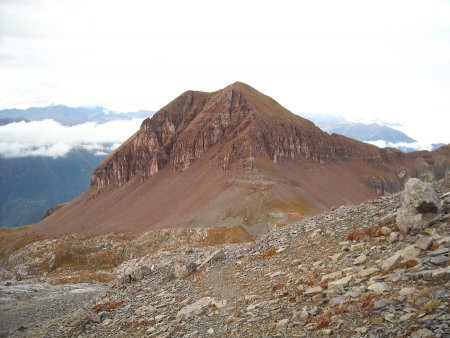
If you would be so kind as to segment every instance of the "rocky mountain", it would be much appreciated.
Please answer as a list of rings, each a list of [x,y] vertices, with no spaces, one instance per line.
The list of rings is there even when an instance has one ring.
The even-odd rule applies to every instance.
[[[361,141],[384,141],[387,143],[413,143],[417,141],[415,140],[404,133],[391,127],[375,123],[370,123],[352,122],[339,117],[323,114],[316,115],[306,115],[306,117],[310,119],[319,127],[326,132],[339,134]],[[408,152],[414,151],[411,148]]]
[[[28,121],[37,121],[47,119],[51,119],[65,125],[72,125],[81,124],[87,122],[93,122],[102,123],[119,119],[123,119],[125,116],[127,119],[138,118],[142,118],[143,119],[154,114],[150,111],[142,111],[126,113],[122,113],[112,112],[102,107],[71,107],[63,105],[49,105],[51,106],[39,107],[33,107],[25,109],[16,109],[18,108],[0,110],[0,121],[4,120],[6,122],[10,123],[14,121],[19,121],[23,120]]]
[[[404,193],[388,195],[356,205],[348,205],[278,227],[257,239],[237,237],[216,228],[205,228],[153,230],[142,234],[112,234],[96,236],[72,235],[48,239],[39,238],[36,233],[17,230],[0,231],[0,336],[17,337],[120,337],[124,336],[173,337],[407,337],[449,337],[450,303],[450,185],[448,180],[441,180],[431,185],[412,179],[407,182]],[[409,219],[419,219],[420,223],[411,223]]]
[[[77,199],[48,217],[35,228],[45,234],[85,232],[100,233],[123,230],[140,232],[152,228],[244,225],[249,234],[258,234],[270,228],[331,207],[364,200],[386,193],[400,190],[407,178],[415,176],[428,180],[447,177],[450,166],[450,147],[444,147],[435,152],[419,152],[406,155],[394,149],[382,149],[336,134],[329,135],[318,128],[311,122],[290,112],[274,100],[245,84],[237,82],[219,91],[210,93],[190,91],[185,92],[142,123],[141,128],[105,160],[93,173],[90,189]]]
[[[41,220],[46,210],[58,204],[69,201],[88,188],[92,171],[97,167],[104,157],[84,150],[73,150],[64,157],[55,158],[49,157],[38,157],[4,158],[0,156],[0,227],[12,227],[27,224],[35,223]]]

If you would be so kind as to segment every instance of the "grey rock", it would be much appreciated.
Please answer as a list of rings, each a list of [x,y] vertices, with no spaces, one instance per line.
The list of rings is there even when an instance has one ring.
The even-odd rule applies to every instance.
[[[387,306],[396,303],[393,300],[389,299],[381,299],[379,300],[374,302],[374,309],[381,309]]]
[[[371,275],[375,273],[380,271],[379,269],[374,267],[370,267],[360,271],[357,273],[358,277],[363,278],[369,277]]]
[[[441,255],[446,254],[448,253],[450,249],[448,248],[439,248],[433,251],[429,252],[428,251],[428,255],[432,257]]]
[[[407,233],[411,230],[416,231],[428,227],[431,221],[435,218],[435,214],[441,210],[441,203],[431,183],[425,183],[415,178],[411,178],[406,182],[403,197],[404,198],[402,206],[398,211],[396,221],[399,228],[403,233]]]
[[[442,255],[440,256],[436,256],[431,258],[430,261],[433,264],[437,265],[441,265],[445,264],[450,261],[450,257]]]
[[[179,311],[178,312],[176,316],[178,318],[188,318],[194,315],[197,315],[204,311],[203,310],[211,305],[215,302],[214,298],[210,297],[204,297],[189,305],[184,307]]]
[[[283,320],[279,320],[276,325],[276,330],[277,332],[281,332],[286,331],[288,323],[289,323],[289,319],[281,319]]]
[[[400,236],[401,235],[397,232],[391,232],[389,236],[389,242],[392,243],[397,242],[399,240]]]
[[[304,295],[308,295],[310,296],[315,295],[321,293],[322,293],[323,290],[321,286],[314,286],[316,287],[311,287],[305,290]]]
[[[415,303],[416,306],[421,306],[425,304],[429,301],[429,298],[427,297],[422,297],[424,296],[417,298],[416,302]]]
[[[329,283],[328,284],[328,288],[333,289],[331,288],[336,288],[343,287],[347,286],[354,277],[353,275],[348,275],[350,276],[347,276],[338,280],[333,281]]]
[[[358,256],[355,260],[353,264],[355,265],[359,265],[364,264],[367,260],[367,256],[365,254],[361,254],[363,255]]]
[[[53,254],[49,257],[48,264],[48,271],[50,272],[56,269],[59,265],[59,263],[57,259],[55,254]]]
[[[195,272],[198,268],[199,266],[198,264],[194,262],[191,262],[186,265],[186,271],[189,273]]]
[[[380,295],[386,292],[390,291],[390,289],[385,282],[376,282],[367,287],[367,289],[374,292],[375,294]]]
[[[432,244],[433,240],[431,237],[421,237],[423,238],[419,238],[414,245],[415,247],[420,249],[423,250],[427,250],[430,246]]]
[[[422,328],[418,330],[411,333],[410,338],[430,338],[435,337],[435,336],[434,332],[427,328]]]
[[[382,270],[387,270],[391,268],[393,266],[398,263],[402,260],[402,256],[398,254],[394,254],[381,262],[381,266]]]
[[[406,287],[402,288],[399,292],[399,294],[402,296],[409,296],[413,294],[416,290],[416,288],[412,287]]]
[[[390,213],[379,219],[378,224],[383,226],[384,225],[389,224],[395,221],[397,216],[397,214],[395,213]]]
[[[410,245],[398,251],[394,254],[401,256],[402,257],[402,261],[409,260],[417,257],[420,255],[421,251],[418,247],[417,249],[414,245]]]
[[[345,302],[345,297],[339,296],[335,297],[334,297],[330,299],[329,304],[330,307],[334,307],[341,304]]]

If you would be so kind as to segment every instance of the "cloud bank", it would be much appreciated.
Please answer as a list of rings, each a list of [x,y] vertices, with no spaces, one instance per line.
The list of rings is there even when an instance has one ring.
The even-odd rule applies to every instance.
[[[378,140],[374,141],[365,141],[365,142],[376,146],[380,148],[384,148],[388,147],[400,149],[424,150],[428,150],[428,151],[432,150],[433,146],[434,145],[426,143],[418,142],[414,142],[410,143],[404,142],[399,142],[395,143],[382,140]]]
[[[72,126],[64,126],[53,120],[48,120],[28,122],[23,122],[12,123],[4,126],[0,126],[0,156],[9,158],[16,157],[36,156],[59,157],[65,156],[68,152],[74,149],[84,149],[100,155],[106,154],[112,151],[139,129],[142,119],[132,119],[130,120],[117,120],[101,124],[90,122]]]

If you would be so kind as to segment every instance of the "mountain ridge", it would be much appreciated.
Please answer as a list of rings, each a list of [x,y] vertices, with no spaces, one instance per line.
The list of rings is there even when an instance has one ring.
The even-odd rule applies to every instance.
[[[257,235],[274,226],[336,206],[363,201],[386,193],[399,191],[408,177],[418,177],[429,180],[442,178],[449,174],[450,156],[446,151],[405,154],[393,149],[383,149],[339,135],[330,135],[317,128],[313,123],[290,112],[271,98],[242,83],[236,83],[211,93],[186,91],[141,124],[141,128],[101,164],[92,175],[91,188],[74,201],[58,210],[37,225],[36,229],[45,234],[63,234],[80,232],[103,233],[118,231],[142,232],[151,229],[179,227],[243,226],[253,235]]]

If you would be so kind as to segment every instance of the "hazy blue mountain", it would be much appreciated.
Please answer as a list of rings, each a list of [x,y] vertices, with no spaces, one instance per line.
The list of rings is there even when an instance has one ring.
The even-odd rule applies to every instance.
[[[27,121],[26,119],[22,118],[12,118],[6,117],[8,118],[0,118],[0,126],[3,126],[11,123],[23,121]]]
[[[0,158],[0,226],[12,227],[36,222],[41,219],[46,210],[58,204],[71,200],[89,187],[91,174],[105,156],[97,156],[85,150],[73,150],[64,157],[55,158],[45,157]]]
[[[47,119],[52,119],[64,125],[75,125],[91,121],[101,123],[119,119],[144,118],[151,116],[155,112],[147,111],[142,111],[126,113],[109,112],[104,107],[94,107],[90,108],[82,107],[70,107],[63,105],[53,105],[45,107],[33,107],[26,109],[15,109],[17,108],[0,110],[0,119],[18,119],[22,120],[35,121]]]
[[[366,124],[362,123],[351,122],[341,118],[328,115],[307,115],[306,117],[314,122],[318,127],[327,132],[339,134],[362,141],[375,141],[382,140],[388,142],[397,143],[401,142],[410,143],[416,142],[415,140],[402,132],[393,128],[375,123]]]

